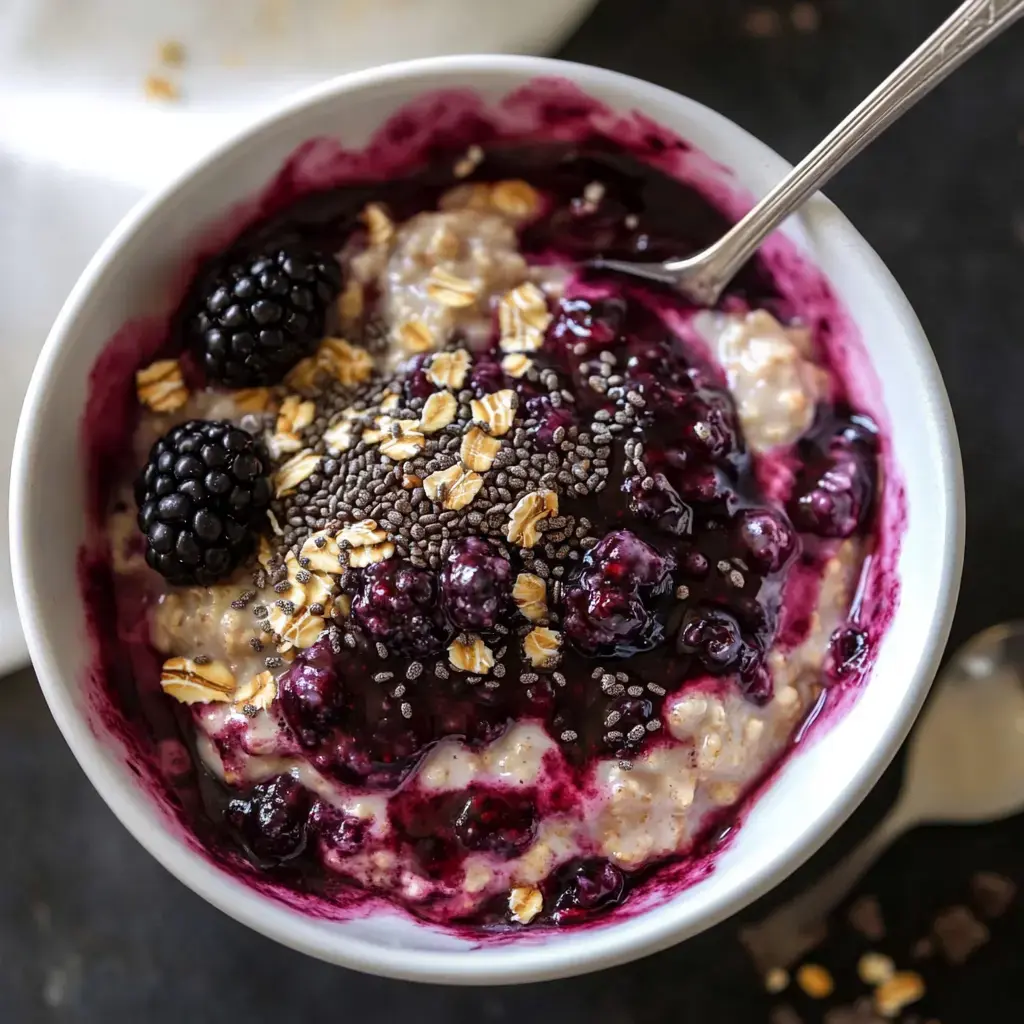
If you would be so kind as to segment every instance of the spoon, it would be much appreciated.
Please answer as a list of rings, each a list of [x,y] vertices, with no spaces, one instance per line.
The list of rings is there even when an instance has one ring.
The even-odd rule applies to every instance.
[[[918,48],[731,229],[714,244],[689,258],[659,263],[597,259],[590,266],[617,271],[674,286],[696,305],[712,306],[735,274],[766,238],[789,214],[797,209],[832,176],[958,66],[1024,14],[1024,0],[967,0]]]
[[[903,833],[922,824],[978,824],[999,820],[1024,810],[1024,620],[988,628],[962,646],[939,676],[935,692],[909,739],[906,769],[900,795],[890,813],[860,845],[814,885],[757,924],[741,930],[740,938],[762,972],[774,967],[789,967],[824,938],[826,918],[879,856]]]

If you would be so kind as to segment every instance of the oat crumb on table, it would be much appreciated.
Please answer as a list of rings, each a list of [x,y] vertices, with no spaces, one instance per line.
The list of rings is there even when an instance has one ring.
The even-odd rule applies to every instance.
[[[800,988],[810,997],[816,999],[824,999],[831,995],[834,989],[834,981],[830,972],[824,967],[817,964],[809,963],[801,966],[796,973],[796,981]]]
[[[859,978],[867,985],[876,986],[888,981],[895,972],[895,966],[891,958],[882,954],[874,952],[867,952],[858,961],[857,970]]]
[[[180,98],[180,92],[177,86],[163,75],[151,74],[144,79],[143,87],[147,99],[160,102],[177,102]]]
[[[891,1019],[897,1017],[904,1008],[918,1001],[924,996],[926,989],[923,978],[914,971],[902,971],[895,974],[875,991],[874,1001],[875,1009],[884,1017]]]
[[[185,46],[179,41],[171,39],[162,42],[158,48],[158,58],[160,63],[168,67],[178,68],[184,64],[186,55]]]

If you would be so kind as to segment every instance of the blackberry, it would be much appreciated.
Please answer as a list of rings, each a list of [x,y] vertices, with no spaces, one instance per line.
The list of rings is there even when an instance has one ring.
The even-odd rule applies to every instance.
[[[452,826],[455,836],[466,849],[493,852],[504,858],[510,858],[522,852],[532,843],[536,833],[535,810],[529,798],[512,791],[505,795],[482,792],[468,794],[463,803],[460,797],[456,799],[456,812]]]
[[[146,562],[172,583],[209,585],[232,572],[252,550],[255,530],[259,527],[271,497],[264,458],[253,436],[228,422],[192,420],[174,428],[153,444],[147,464],[135,483],[139,527],[147,540]]]
[[[583,653],[590,655],[601,653],[623,657],[654,647],[663,637],[662,627],[646,606],[645,598],[663,593],[671,584],[670,572],[675,568],[674,558],[663,555],[628,530],[618,530],[608,534],[585,555],[581,575],[565,594],[564,632]]]
[[[361,586],[352,601],[352,616],[373,641],[379,641],[393,651],[424,657],[435,653],[446,645],[448,635],[438,610],[436,577],[431,573],[393,559],[372,565],[363,571]]]
[[[315,747],[326,738],[338,717],[343,691],[329,642],[319,641],[302,653],[280,679],[280,704],[285,720],[302,745],[308,748]]]
[[[246,262],[221,268],[207,281],[200,298],[201,307],[193,322],[194,338],[208,377],[231,388],[276,384],[300,360],[312,352],[325,334],[326,310],[340,292],[341,272],[335,260],[318,252],[290,246],[257,255]]]
[[[492,629],[508,606],[512,588],[512,566],[506,558],[502,557],[490,542],[477,537],[467,537],[455,546],[441,574],[441,595],[442,605],[452,623],[457,629],[470,631]]]

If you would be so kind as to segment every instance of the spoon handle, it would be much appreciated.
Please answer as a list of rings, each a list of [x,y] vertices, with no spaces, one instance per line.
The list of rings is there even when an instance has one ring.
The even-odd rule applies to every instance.
[[[967,0],[915,51],[813,149],[804,159],[724,236],[701,255],[702,277],[716,285],[728,283],[765,237],[850,160],[957,67],[1024,13],[1024,0]],[[682,260],[678,266],[668,264],[665,270],[682,269]]]
[[[898,804],[867,838],[812,886],[756,924],[742,928],[739,936],[761,973],[775,967],[788,968],[824,938],[827,917],[879,857],[912,824]]]

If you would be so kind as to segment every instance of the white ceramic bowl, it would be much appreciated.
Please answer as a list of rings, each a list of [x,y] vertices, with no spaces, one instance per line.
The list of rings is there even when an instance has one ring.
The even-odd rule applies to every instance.
[[[959,456],[948,401],[925,337],[902,293],[878,258],[832,204],[818,197],[785,230],[825,274],[854,318],[880,385],[895,457],[904,482],[908,516],[898,564],[902,595],[868,683],[850,710],[819,739],[792,756],[756,804],[708,877],[639,914],[600,926],[523,936],[520,940],[477,945],[395,914],[380,913],[341,923],[305,916],[239,882],[198,853],[137,782],[104,724],[91,718],[82,683],[89,657],[81,600],[74,585],[76,552],[85,533],[78,433],[90,368],[106,342],[127,318],[152,312],[168,301],[169,285],[200,229],[266,183],[293,148],[312,136],[342,134],[345,144],[361,144],[390,112],[421,93],[443,87],[470,87],[492,102],[536,76],[564,76],[617,111],[640,110],[735,171],[731,184],[760,195],[788,169],[783,160],[738,127],[703,106],[657,87],[600,69],[528,58],[482,56],[437,59],[390,66],[337,79],[300,97],[230,141],[133,211],[101,248],[76,286],[46,342],[22,413],[12,481],[11,538],[16,590],[31,655],[55,719],[90,779],[123,823],[161,863],[204,898],[254,929],[313,956],[382,975],[450,983],[495,983],[545,979],[593,970],[662,949],[721,921],[778,883],[828,838],[873,785],[905,737],[927,693],[952,619],[962,562],[963,498]]]

